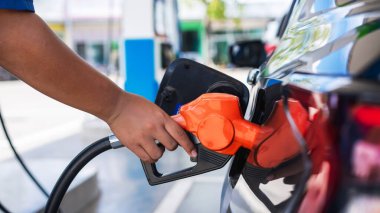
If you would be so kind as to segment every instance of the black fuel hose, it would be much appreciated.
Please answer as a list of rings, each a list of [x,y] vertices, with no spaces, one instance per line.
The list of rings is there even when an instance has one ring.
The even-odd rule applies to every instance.
[[[2,204],[0,201],[0,210],[4,212],[5,213],[10,213],[10,211],[3,205]]]
[[[49,198],[45,208],[45,213],[55,213],[57,212],[65,194],[73,180],[85,165],[98,155],[108,150],[122,147],[120,143],[115,136],[109,136],[111,137],[106,137],[99,140],[95,142],[87,147],[76,156],[65,169],[61,175],[53,189],[53,190]]]

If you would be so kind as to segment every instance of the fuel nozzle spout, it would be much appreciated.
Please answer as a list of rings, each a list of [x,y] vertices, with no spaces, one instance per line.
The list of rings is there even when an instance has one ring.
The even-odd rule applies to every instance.
[[[181,107],[181,108],[178,114],[172,117],[181,127],[195,135],[203,145],[210,150],[217,152],[221,154],[234,155],[240,147],[251,149],[255,148],[261,141],[273,132],[272,128],[263,126],[260,126],[244,120],[240,109],[238,97],[232,95],[221,93],[208,93],[202,95],[195,100]]]

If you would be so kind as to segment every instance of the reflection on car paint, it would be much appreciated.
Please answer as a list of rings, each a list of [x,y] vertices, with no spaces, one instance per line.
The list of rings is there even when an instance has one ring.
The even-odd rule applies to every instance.
[[[298,87],[310,90],[313,90],[317,92],[327,92],[332,91],[337,88],[350,84],[351,80],[350,78],[345,77],[323,76],[318,76],[307,74],[303,74],[297,73],[290,76],[289,76],[288,80],[290,84],[298,86]]]
[[[305,15],[302,18],[299,10],[295,10],[290,22],[290,24],[275,52],[263,69],[263,76],[269,76],[279,70],[279,69],[295,60],[300,60],[304,62],[304,66],[300,66],[296,71],[321,74],[348,75],[353,72],[358,74],[361,70],[355,69],[355,64],[348,64],[348,62],[354,63],[358,60],[344,60],[353,56],[353,52],[358,50],[353,48],[360,40],[379,29],[380,25],[379,21],[377,20],[380,16],[380,12],[373,13],[373,8],[379,7],[377,3],[369,4],[365,4],[361,2],[334,9],[330,11],[310,17]],[[369,58],[378,57],[379,48],[368,53]],[[377,41],[379,41],[380,37],[376,35]],[[301,4],[306,1],[300,1],[299,4]],[[363,60],[369,63],[373,61]],[[319,3],[325,1],[315,1]]]

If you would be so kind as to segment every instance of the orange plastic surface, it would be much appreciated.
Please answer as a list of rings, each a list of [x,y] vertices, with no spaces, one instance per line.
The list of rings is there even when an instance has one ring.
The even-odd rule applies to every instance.
[[[261,126],[247,121],[243,118],[240,109],[238,97],[232,95],[221,93],[208,93],[201,96],[195,100],[181,107],[179,113],[172,118],[183,128],[195,135],[204,146],[209,149],[222,154],[234,155],[241,146],[252,151],[247,161],[254,165],[267,168],[271,168],[296,155],[300,150],[297,142],[286,119],[282,103],[277,103],[275,109],[267,123]],[[304,133],[309,126],[308,115],[299,102],[291,100],[289,100],[289,106],[290,112],[301,132]]]
[[[240,147],[242,147],[253,150],[254,146],[273,131],[269,128],[260,126],[244,120],[241,114],[239,103],[239,99],[235,96],[227,94],[217,93],[209,93],[201,96],[195,100],[181,107],[179,114],[173,117],[183,128],[197,136],[199,140],[205,147],[218,153],[231,155],[235,154]]]
[[[273,131],[270,137],[260,142],[255,151],[251,152],[248,158],[248,162],[256,166],[267,168],[273,168],[286,161],[294,157],[301,152],[299,143],[295,137],[287,118],[285,114],[285,110],[282,101],[278,101],[275,105],[273,112],[269,118],[262,127],[271,128]],[[290,114],[301,134],[304,135],[310,124],[308,114],[301,104],[297,101],[290,99],[288,101]]]

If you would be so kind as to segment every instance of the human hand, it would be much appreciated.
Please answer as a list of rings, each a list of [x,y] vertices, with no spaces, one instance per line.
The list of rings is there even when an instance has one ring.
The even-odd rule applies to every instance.
[[[163,154],[164,150],[156,144],[155,140],[157,140],[167,149],[171,151],[175,150],[179,143],[191,157],[196,157],[197,153],[193,144],[182,129],[173,119],[157,106],[141,97],[131,94],[123,93],[119,99],[112,116],[106,121],[113,132],[124,146],[131,150],[134,153],[143,161],[152,163],[157,161]]]

